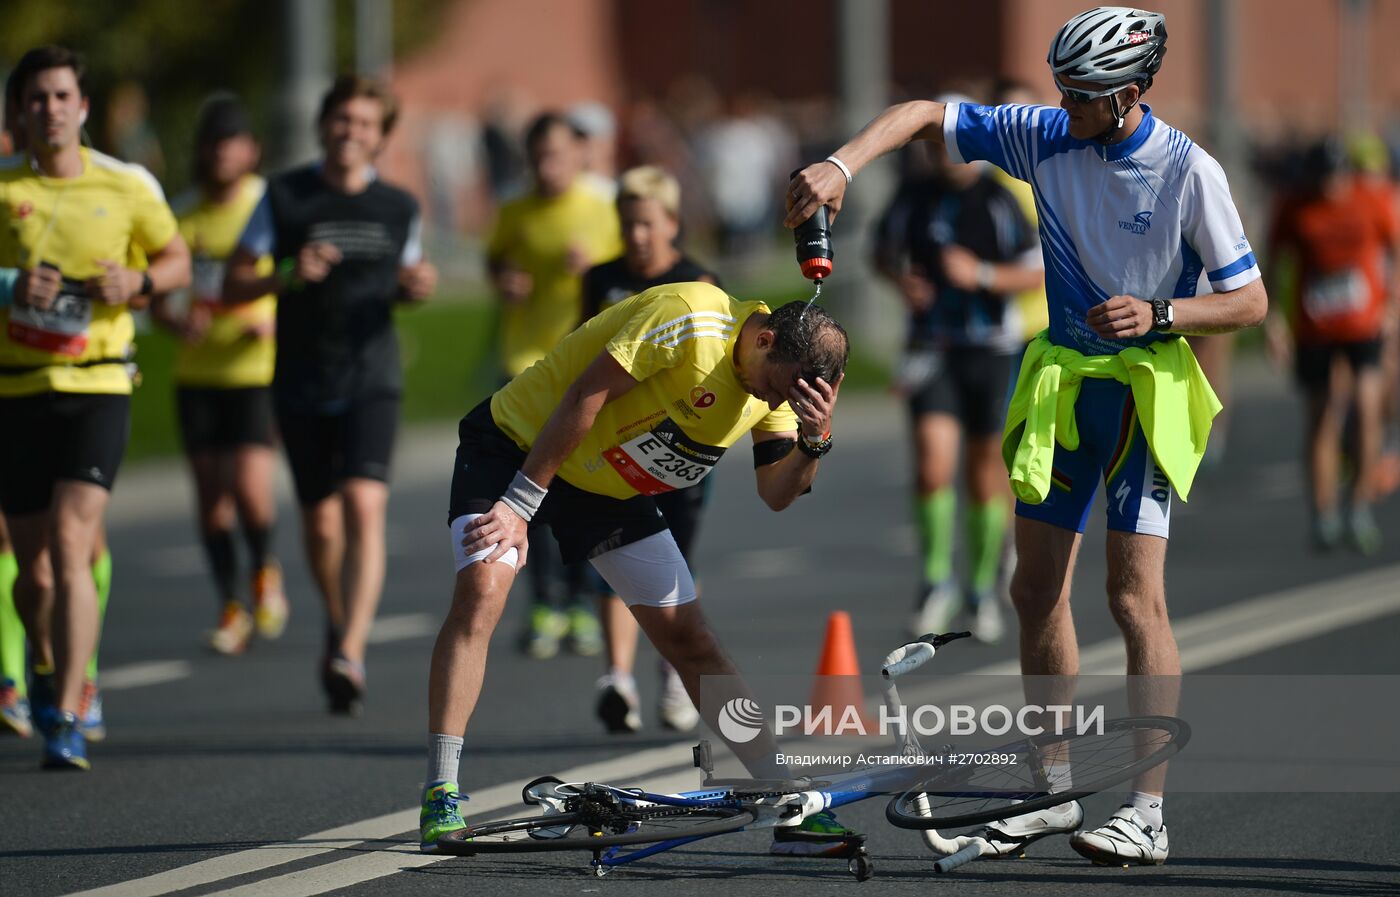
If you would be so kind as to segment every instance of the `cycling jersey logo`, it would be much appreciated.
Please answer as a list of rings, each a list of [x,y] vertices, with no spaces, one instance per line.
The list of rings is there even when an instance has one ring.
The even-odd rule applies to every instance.
[[[762,730],[763,720],[761,709],[757,703],[747,698],[734,698],[723,705],[718,715],[718,726],[723,737],[728,741],[741,744],[754,740]]]
[[[712,392],[706,390],[701,386],[696,386],[690,393],[691,404],[697,408],[707,408],[713,405],[716,400],[716,395]]]
[[[1145,235],[1150,228],[1150,220],[1152,215],[1152,211],[1146,210],[1135,214],[1132,221],[1120,220],[1118,222],[1120,229],[1124,230],[1137,235]]]

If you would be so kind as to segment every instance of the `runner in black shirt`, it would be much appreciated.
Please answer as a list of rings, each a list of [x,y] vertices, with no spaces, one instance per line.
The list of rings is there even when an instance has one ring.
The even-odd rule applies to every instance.
[[[323,161],[273,177],[231,260],[223,295],[230,301],[246,301],[274,290],[277,294],[277,361],[272,385],[278,420],[302,511],[304,538],[312,570],[325,602],[329,626],[320,676],[334,712],[353,712],[363,696],[365,647],[382,590],[385,571],[384,525],[390,460],[403,381],[393,317],[395,303],[428,299],[436,284],[436,269],[421,257],[418,203],[403,191],[379,181],[372,166],[397,117],[395,100],[383,87],[367,79],[343,75],[323,99],[319,116]],[[269,255],[277,265],[270,275],[258,264]]]
[[[583,320],[645,289],[664,284],[697,281],[719,284],[718,277],[686,256],[674,245],[679,232],[680,188],[675,178],[656,166],[642,166],[621,175],[617,202],[625,249],[622,257],[588,269],[583,278]],[[638,626],[624,603],[614,594],[601,598],[599,615],[607,643],[608,673],[599,680],[598,716],[611,732],[634,732],[642,726],[633,672]],[[700,485],[654,497],[687,563],[695,570],[692,549],[712,477],[707,477]],[[668,728],[686,732],[697,724],[699,718],[675,670],[662,660],[663,687],[657,715]]]
[[[978,639],[995,642],[1004,631],[995,587],[1011,502],[1000,453],[1000,440],[1013,364],[1022,341],[1014,293],[1040,285],[1043,277],[1037,237],[1016,200],[982,165],[955,165],[939,154],[925,161],[928,171],[905,180],[877,228],[876,267],[898,285],[910,312],[907,351],[896,377],[896,390],[908,399],[913,433],[923,582],[910,630],[916,633],[947,631],[965,599],[975,615],[971,626]],[[953,482],[964,435],[967,448],[967,539],[964,595],[959,593],[951,572],[957,489]]]

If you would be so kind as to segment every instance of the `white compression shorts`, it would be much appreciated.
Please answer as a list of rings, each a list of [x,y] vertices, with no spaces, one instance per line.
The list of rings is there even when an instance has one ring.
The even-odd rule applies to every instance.
[[[697,592],[691,572],[670,531],[666,530],[601,554],[589,561],[617,595],[629,606],[672,607],[696,600]],[[462,544],[465,528],[481,514],[465,514],[453,520],[450,528],[456,571],[460,571],[488,556],[494,547],[468,554]],[[518,570],[518,552],[512,547],[499,561]]]

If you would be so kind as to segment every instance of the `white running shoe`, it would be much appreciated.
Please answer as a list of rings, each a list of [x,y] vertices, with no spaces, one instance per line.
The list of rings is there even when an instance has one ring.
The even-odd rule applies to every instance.
[[[1078,831],[1070,838],[1070,845],[1075,851],[1099,865],[1160,865],[1166,862],[1168,854],[1168,837],[1164,825],[1155,830],[1148,826],[1132,806],[1123,806],[1113,813],[1107,822],[1093,831]]]
[[[698,725],[700,717],[678,673],[668,664],[663,664],[663,684],[658,706],[658,716],[665,727],[678,732],[689,732]]]
[[[596,715],[603,722],[610,733],[635,733],[642,728],[639,697],[634,679],[609,673],[600,678],[597,683],[598,695],[596,706]]]
[[[1075,800],[1049,808],[1013,816],[988,824],[979,834],[990,846],[990,850],[983,853],[983,857],[1021,856],[1028,845],[1047,836],[1073,832],[1082,824],[1084,817],[1081,805]]]
[[[977,605],[972,627],[972,632],[977,641],[987,644],[993,644],[999,642],[1005,634],[1005,625],[999,599],[995,593],[989,592],[982,595]]]
[[[962,599],[957,587],[950,583],[945,583],[940,585],[928,586],[921,602],[911,620],[911,634],[916,638],[926,634],[940,634],[949,630],[954,618],[962,608]]]

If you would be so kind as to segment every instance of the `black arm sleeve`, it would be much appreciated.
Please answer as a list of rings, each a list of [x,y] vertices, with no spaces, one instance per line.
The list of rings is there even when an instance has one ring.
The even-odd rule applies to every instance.
[[[794,449],[796,445],[795,439],[776,439],[753,443],[753,449],[754,463],[755,469],[780,461]]]

